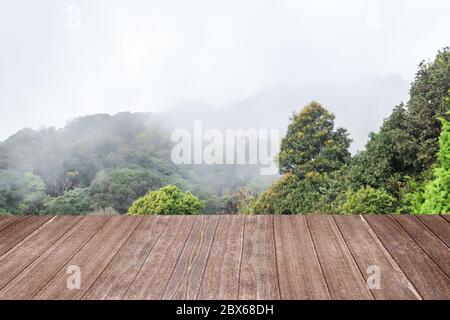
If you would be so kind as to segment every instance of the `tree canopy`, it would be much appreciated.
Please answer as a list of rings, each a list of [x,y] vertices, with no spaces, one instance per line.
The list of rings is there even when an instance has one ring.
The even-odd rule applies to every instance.
[[[200,214],[205,204],[189,192],[184,192],[174,185],[170,185],[161,188],[158,190],[150,192],[144,196],[136,200],[130,208],[128,212],[129,215],[193,215]]]
[[[350,160],[350,154],[348,150],[351,141],[346,130],[342,128],[334,129],[334,122],[335,116],[323,107],[318,102],[312,102],[292,117],[285,137],[282,141],[279,156],[280,173],[294,172],[298,177],[304,177],[307,173],[314,172],[320,173],[333,171],[338,169]]]

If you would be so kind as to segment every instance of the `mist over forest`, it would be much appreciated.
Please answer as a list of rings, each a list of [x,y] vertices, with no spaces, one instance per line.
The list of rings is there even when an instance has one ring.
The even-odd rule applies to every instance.
[[[227,213],[267,214],[332,213],[370,213],[409,212],[435,210],[439,213],[448,211],[447,125],[445,118],[448,114],[450,82],[450,54],[448,48],[443,48],[432,62],[422,62],[410,89],[410,99],[405,103],[399,100],[376,132],[371,132],[363,149],[352,154],[350,147],[353,139],[351,132],[367,130],[380,111],[370,112],[371,108],[390,99],[389,94],[377,100],[378,90],[360,97],[353,97],[346,112],[355,113],[364,98],[373,97],[373,104],[368,103],[368,109],[357,126],[348,123],[351,131],[340,125],[349,119],[345,112],[341,112],[346,120],[341,120],[326,106],[314,100],[297,109],[291,106],[304,95],[293,90],[269,91],[220,109],[193,104],[185,105],[164,113],[140,113],[124,112],[113,115],[99,114],[76,118],[60,129],[52,127],[35,130],[25,128],[0,143],[0,210],[7,214],[73,214],[98,213],[119,214],[132,213],[137,203],[159,189],[171,193],[185,190],[196,211],[208,214]],[[189,129],[195,121],[202,121],[205,127],[221,129],[238,128],[281,128],[283,132],[280,150],[276,150],[279,175],[261,176],[260,165],[238,164],[175,164],[171,155],[175,144],[170,133],[179,128]],[[426,195],[434,189],[440,174],[445,179],[436,186],[444,189],[442,204],[431,209]],[[392,82],[385,81],[392,91]],[[161,200],[152,200],[151,207]],[[284,107],[275,107],[282,102]]]
[[[307,2],[292,0],[268,1],[225,1],[214,3],[205,0],[179,1],[90,1],[19,0],[3,5],[0,11],[0,201],[0,213],[5,215],[104,214],[200,214],[421,213],[445,213],[449,212],[450,176],[448,164],[448,111],[450,82],[448,5],[443,0],[375,1],[344,0],[339,3],[329,0]],[[279,137],[268,155],[274,170],[271,175],[261,174],[266,169],[259,152],[256,163],[249,160],[255,153],[252,137],[244,137],[242,145],[204,143],[201,147],[219,158],[224,149],[247,161],[242,164],[174,162],[174,152],[180,144],[172,137],[178,132],[195,133],[195,123],[200,123],[205,132],[222,134],[237,129],[250,133],[279,132]],[[258,136],[258,151],[268,143]],[[188,141],[197,153],[195,141]]]

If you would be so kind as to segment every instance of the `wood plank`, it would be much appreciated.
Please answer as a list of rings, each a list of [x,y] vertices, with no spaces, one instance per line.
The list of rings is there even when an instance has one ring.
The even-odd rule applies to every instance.
[[[423,224],[414,216],[405,215],[394,216],[395,220],[402,225],[411,238],[413,238],[416,242],[425,252],[442,270],[447,276],[450,276],[450,252],[448,247],[438,238]]]
[[[27,216],[13,224],[9,226],[0,233],[0,257],[7,252],[41,226],[53,217],[51,216]]]
[[[443,214],[440,216],[446,220],[446,221],[450,223],[450,214]]]
[[[222,299],[226,300],[238,298],[239,282],[239,278],[243,240],[243,235],[245,216],[221,216],[212,245],[211,250],[203,277],[200,287],[198,299]]]
[[[84,296],[83,299],[102,299],[115,300],[122,299],[126,292],[137,275],[142,266],[166,227],[169,220],[168,216],[151,216],[145,218],[119,252],[114,258],[99,278],[95,282],[94,284]]]
[[[274,227],[276,251],[277,265],[281,298],[289,300],[298,299],[330,299],[330,295],[315,251],[307,224],[305,216],[274,216]]]
[[[195,299],[197,296],[206,265],[219,218],[219,216],[202,216],[198,218],[188,239],[185,247],[177,264],[163,296],[163,299]]]
[[[74,256],[58,274],[33,298],[38,299],[56,299],[60,300],[73,299],[80,299],[83,295],[91,286],[136,228],[143,217],[127,216],[113,216],[107,223],[87,244],[78,254]],[[80,268],[81,274],[81,285],[80,289],[69,289],[67,286],[67,280],[70,275],[67,272],[67,266],[76,266]]]
[[[239,299],[250,300],[275,300],[280,299],[280,292],[278,282],[278,276],[275,247],[274,233],[273,216],[247,216],[245,221],[244,238],[239,287]]]
[[[13,248],[7,253],[0,258],[0,289],[2,288],[30,264],[77,223],[79,222],[82,217],[80,216],[57,216],[38,229],[18,245]]]
[[[417,215],[416,217],[424,224],[438,237],[448,246],[446,247],[450,247],[450,225],[442,216],[436,215]]]
[[[374,299],[361,272],[355,262],[332,216],[330,215],[312,215],[306,217],[319,260],[332,298],[337,300],[346,299]]]
[[[416,290],[383,246],[374,232],[367,223],[361,216],[355,216],[339,215],[334,218],[357,264],[367,283],[368,278],[373,274],[368,267],[377,266],[380,270],[381,274],[380,289],[370,289],[376,299],[392,299],[396,300],[417,299],[421,299]]]
[[[62,237],[12,281],[0,291],[0,299],[32,299],[66,264],[106,223],[111,218],[106,216],[89,216],[84,218],[73,228]]]
[[[390,216],[369,215],[364,216],[383,244],[411,282],[419,292],[423,299],[450,299],[450,282],[447,276],[442,271],[422,250],[399,224]]]
[[[167,227],[154,247],[129,289],[125,294],[124,299],[161,299],[168,282],[184,247],[187,239],[197,218],[196,216],[172,216],[169,221]]]
[[[0,232],[19,220],[23,218],[22,216],[0,216]]]

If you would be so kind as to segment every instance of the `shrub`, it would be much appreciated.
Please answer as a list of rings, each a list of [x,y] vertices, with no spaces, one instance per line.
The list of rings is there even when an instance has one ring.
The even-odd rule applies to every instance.
[[[371,187],[362,188],[355,192],[351,191],[347,193],[347,198],[345,202],[342,207],[342,211],[347,213],[366,214],[394,213],[396,200],[383,189],[375,189]]]
[[[169,185],[158,189],[160,190],[153,191],[140,198],[135,201],[128,211],[128,215],[191,215],[200,214],[204,206],[203,202],[189,192],[184,192],[174,185]]]
[[[423,195],[424,201],[418,213],[429,214],[450,213],[450,121],[440,117],[442,124],[442,130],[439,139],[439,143],[440,147],[437,158],[438,158],[438,164],[434,171],[434,179],[425,186],[424,194]],[[446,114],[450,115],[450,111]]]

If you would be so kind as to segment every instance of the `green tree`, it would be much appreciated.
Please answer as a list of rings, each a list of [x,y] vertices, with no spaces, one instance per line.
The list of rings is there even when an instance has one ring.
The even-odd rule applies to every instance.
[[[0,208],[3,213],[15,214],[38,214],[43,210],[46,199],[45,186],[42,180],[37,176],[29,172],[25,173],[21,173],[16,171],[6,170],[0,170]]]
[[[99,174],[90,187],[90,192],[92,204],[94,208],[106,208],[111,207],[121,213],[126,213],[128,209],[135,200],[150,191],[159,188],[162,184],[162,180],[159,175],[152,171],[140,168],[122,168],[113,170]]]
[[[255,204],[254,212],[257,214],[298,214],[321,213],[340,213],[340,208],[338,204],[342,202],[341,195],[345,189],[345,182],[334,173],[330,174],[309,173],[302,179],[298,178],[294,173],[286,173],[277,181],[270,186],[270,188],[259,196]]]
[[[439,148],[438,139],[441,129],[441,124],[438,118],[446,113],[450,109],[445,100],[450,86],[450,48],[446,47],[438,52],[433,62],[421,62],[410,90],[410,99],[408,103],[408,112],[407,131],[415,138],[418,150],[417,157],[417,165],[418,170],[425,170],[435,163],[437,153]]]
[[[385,191],[381,189],[375,189],[370,187],[362,188],[355,192],[350,191],[347,195],[347,201],[343,204],[342,211],[347,213],[362,214],[375,214],[394,213],[396,200],[390,195]]]
[[[237,212],[241,214],[248,215],[250,215],[255,214],[255,210],[256,198],[252,191],[247,187],[242,187],[236,192],[234,196],[236,199],[236,204]]]
[[[90,200],[89,189],[87,188],[78,188],[65,192],[63,195],[50,199],[46,205],[45,212],[46,214],[57,215],[76,215],[85,214],[93,210],[92,204]]]
[[[285,137],[282,141],[279,156],[279,161],[280,173],[294,172],[300,179],[310,172],[330,172],[338,169],[350,160],[350,154],[348,150],[351,141],[349,138],[346,130],[342,128],[334,129],[334,122],[335,116],[328,111],[316,102],[312,102],[300,112],[293,115]]]
[[[204,206],[203,202],[189,192],[184,192],[174,185],[169,185],[159,189],[159,190],[149,192],[149,193],[135,201],[128,211],[128,215],[193,215],[200,214]]]
[[[419,173],[414,168],[417,152],[417,146],[414,139],[406,130],[406,124],[407,120],[406,115],[407,111],[404,105],[401,104],[395,107],[391,115],[385,120],[378,133],[371,133],[369,141],[366,145],[366,149],[358,153],[352,160],[347,172],[352,190],[357,190],[362,187],[367,186],[384,189],[394,196],[399,197],[400,191],[405,184],[406,180],[405,176],[413,176]]]
[[[450,214],[450,122],[444,118],[441,118],[442,128],[439,139],[439,151],[437,157],[438,163],[434,171],[434,179],[425,185],[423,196],[424,201],[417,213],[430,214],[436,214],[441,213],[446,214]],[[446,114],[450,117],[450,111]]]

